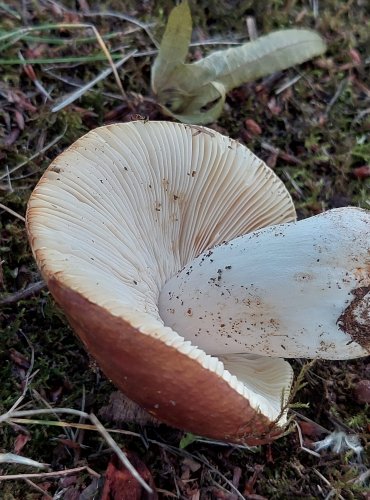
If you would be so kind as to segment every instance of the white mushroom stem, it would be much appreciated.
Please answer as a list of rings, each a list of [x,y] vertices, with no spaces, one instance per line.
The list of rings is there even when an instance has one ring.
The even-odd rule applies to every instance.
[[[342,359],[365,356],[370,346],[370,246],[369,242],[370,224],[370,212],[351,207],[332,210],[298,222],[272,226],[235,239],[200,255],[166,283],[160,294],[159,305],[160,314],[164,323],[210,354],[251,353],[266,356]]]

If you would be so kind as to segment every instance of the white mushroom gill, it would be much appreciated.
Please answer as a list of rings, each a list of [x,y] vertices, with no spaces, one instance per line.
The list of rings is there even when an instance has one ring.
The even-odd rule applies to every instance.
[[[208,129],[167,122],[133,122],[103,127],[90,132],[75,143],[52,163],[40,181],[29,202],[27,224],[33,251],[45,279],[56,278],[65,286],[126,321],[143,333],[172,346],[217,374],[273,421],[279,415],[282,391],[288,396],[292,375],[289,364],[280,359],[251,360],[249,366],[244,358],[238,365],[236,358],[225,358],[226,371],[221,361],[198,348],[198,339],[185,339],[164,323],[158,311],[158,297],[165,282],[199,254],[225,241],[272,224],[288,222],[296,219],[293,203],[283,184],[271,170],[245,147],[230,139]]]
[[[201,255],[188,264],[162,288],[159,303],[160,313],[166,324],[211,354],[220,355],[231,353],[252,353],[265,356],[343,359],[366,356],[370,347],[370,240],[370,211],[349,207],[334,210],[294,223],[273,226],[236,238]]]

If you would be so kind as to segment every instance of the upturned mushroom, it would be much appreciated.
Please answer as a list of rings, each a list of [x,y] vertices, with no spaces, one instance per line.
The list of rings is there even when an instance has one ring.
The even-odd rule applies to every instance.
[[[269,441],[279,435],[286,420],[285,405],[292,381],[292,369],[282,357],[323,357],[338,359],[367,355],[369,347],[369,213],[356,208],[340,209],[296,223],[293,203],[284,185],[266,165],[241,144],[206,128],[167,122],[140,122],[104,126],[88,133],[55,159],[41,179],[30,199],[27,214],[27,229],[34,256],[52,295],[65,312],[71,325],[107,376],[128,396],[158,418],[174,426],[222,440],[255,444]]]

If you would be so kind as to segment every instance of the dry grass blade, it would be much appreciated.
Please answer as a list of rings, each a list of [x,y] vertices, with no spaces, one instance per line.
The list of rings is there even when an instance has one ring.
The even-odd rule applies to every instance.
[[[296,422],[294,422],[295,425],[297,430],[300,443],[300,446],[302,450],[318,458],[321,458],[320,454],[312,450],[311,450],[304,446],[303,442],[303,438],[301,429],[298,423]]]
[[[339,494],[331,484],[328,479],[321,474],[316,468],[313,468],[314,473],[331,489],[330,493],[326,496],[326,499],[328,499],[334,496],[340,500],[345,500],[343,496]]]
[[[102,72],[95,78],[91,81],[81,87],[76,91],[66,97],[63,97],[61,102],[53,106],[52,112],[57,112],[61,110],[79,98],[89,90],[100,81],[104,79],[108,76],[113,72],[113,67],[110,67]],[[117,63],[113,65],[116,70],[120,67],[138,51],[134,50],[128,54]]]
[[[104,40],[97,29],[93,24],[81,23],[76,24],[68,23],[61,23],[55,26],[61,28],[86,28],[92,30],[96,38],[112,69],[117,85],[120,90],[123,97],[126,98],[126,94],[123,88],[122,83],[119,76],[116,68],[110,53],[107,46],[104,41]]]
[[[77,467],[75,468],[58,471],[49,472],[41,473],[21,474],[3,475],[0,476],[0,480],[5,480],[33,478],[56,477],[68,475],[73,474],[77,472],[86,471],[91,475],[98,478],[101,476],[89,467],[87,466],[83,466],[81,467]]]
[[[123,464],[129,471],[132,475],[141,485],[148,493],[153,493],[152,489],[143,479],[129,461],[127,457],[123,451],[119,447],[94,414],[90,413],[89,417],[91,421],[96,427],[99,432],[104,438],[107,443],[110,447],[116,454]]]
[[[117,455],[123,464],[133,476],[148,493],[154,493],[150,487],[143,479],[129,461],[124,453],[119,447],[106,429],[102,425],[94,414],[90,414],[77,410],[66,408],[51,408],[53,409],[29,410],[17,411],[11,410],[0,416],[0,423],[14,421],[13,419],[17,417],[22,417],[26,416],[63,413],[79,416],[81,418],[89,419],[95,427],[95,428],[102,436],[110,447]],[[11,476],[4,476],[7,478],[11,478]]]
[[[61,134],[56,137],[49,143],[41,149],[34,154],[32,155],[24,161],[15,166],[11,169],[7,170],[5,174],[0,175],[0,181],[4,179],[5,178],[9,178],[10,175],[16,171],[23,167],[28,163],[41,155],[60,141],[64,136],[66,132],[67,128],[67,126],[66,126]]]
[[[19,51],[18,56],[24,65],[23,67],[25,71],[26,70],[28,69],[29,73],[27,74],[31,75],[31,78],[30,78],[33,82],[36,88],[40,93],[43,96],[48,100],[52,100],[50,95],[47,91],[42,85],[40,81],[35,77],[32,66],[26,64],[23,56],[21,52],[22,51]]]
[[[58,414],[54,414],[53,409],[53,408],[46,399],[41,396],[36,389],[32,389],[32,395],[34,399],[40,403],[45,406],[45,408],[49,409],[50,413],[54,415],[59,422],[60,418]],[[73,435],[73,431],[67,427],[66,432],[67,433],[69,438],[73,441],[74,440]]]
[[[18,20],[21,20],[21,17],[17,11],[12,8],[4,2],[0,2],[0,10],[4,11],[7,14],[13,17]]]
[[[0,203],[0,209],[2,209],[14,216],[23,222],[25,222],[25,218],[13,210],[4,205],[5,204]]]
[[[7,414],[11,414],[20,405],[24,398],[28,390],[29,383],[38,371],[37,369],[33,374],[32,371],[33,369],[35,356],[34,355],[34,349],[30,342],[25,334],[21,331],[22,336],[24,337],[31,351],[31,357],[29,367],[26,373],[24,381],[24,385],[23,390],[21,394],[15,402],[7,413]],[[0,423],[1,421],[2,416],[0,414]]]
[[[11,453],[0,453],[0,463],[10,463],[23,465],[35,467],[39,468],[43,468],[48,467],[48,464],[45,464],[26,457]]]
[[[90,424],[80,423],[76,423],[61,421],[52,421],[23,418],[10,418],[9,422],[15,423],[23,425],[32,424],[52,426],[67,428],[73,428],[77,429],[86,430],[97,431],[96,425]],[[138,437],[142,439],[144,438],[138,433],[121,429],[110,429],[110,428],[105,430],[109,433],[114,433],[121,434]]]
[[[146,24],[139,21],[131,16],[126,15],[121,13],[118,13],[110,11],[103,12],[91,12],[82,14],[86,17],[112,17],[129,22],[143,29],[154,45],[159,50],[159,43],[158,43],[149,29],[150,24]],[[68,12],[73,12],[72,10]]]
[[[101,48],[106,56],[112,69],[112,71],[116,80],[117,85],[121,92],[123,97],[126,98],[126,94],[123,88],[122,83],[119,76],[110,53],[102,37],[99,32],[94,25],[91,25],[87,24],[86,27],[90,27],[93,31]]]
[[[0,35],[0,41],[4,41],[9,39],[18,40],[28,33],[46,29],[56,29],[60,28],[65,29],[73,29],[80,28],[91,29],[100,47],[108,61],[111,67],[118,87],[123,97],[126,98],[126,94],[124,90],[116,68],[108,48],[98,30],[93,24],[85,23],[60,23],[44,26],[37,26],[24,28],[8,33]],[[30,62],[22,58],[21,64],[27,64]]]
[[[67,408],[53,408],[52,410],[48,409],[30,410],[25,410],[15,411],[15,404],[11,409],[2,415],[0,415],[0,423],[5,422],[14,418],[27,416],[40,415],[46,415],[52,413],[62,413],[79,416],[84,416],[85,418],[89,418],[89,414],[82,412],[78,410]]]

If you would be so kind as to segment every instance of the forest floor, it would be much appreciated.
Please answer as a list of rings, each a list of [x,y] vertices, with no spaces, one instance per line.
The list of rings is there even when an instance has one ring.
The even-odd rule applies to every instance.
[[[53,158],[91,128],[116,121],[169,119],[161,113],[150,88],[150,69],[157,50],[147,31],[160,41],[173,1],[106,0],[95,8],[90,0],[62,1],[47,0],[21,1],[0,2],[0,336],[0,415],[4,415],[18,401],[17,409],[30,410],[28,418],[36,421],[0,419],[0,453],[11,453],[49,465],[43,469],[16,463],[1,463],[0,476],[16,475],[15,479],[0,480],[0,499],[99,499],[112,450],[105,439],[88,420],[65,413],[38,415],[35,410],[60,407],[94,413],[143,476],[154,484],[160,498],[245,500],[282,499],[370,499],[369,358],[345,362],[317,361],[307,366],[291,415],[294,421],[286,435],[273,443],[251,449],[200,440],[179,430],[134,419],[123,423],[119,395],[83,348],[41,281],[29,247],[24,224],[27,201],[36,183]],[[236,139],[254,151],[283,179],[295,202],[299,218],[305,218],[331,208],[352,205],[370,209],[370,55],[369,51],[370,5],[364,0],[337,0],[207,1],[191,2],[194,30],[191,57],[198,58],[230,41],[248,42],[247,16],[254,18],[259,34],[294,26],[316,29],[326,40],[329,48],[324,56],[297,67],[240,87],[229,93],[221,118],[210,127]],[[51,107],[110,67],[93,31],[87,24],[95,26],[115,60],[134,49],[138,51],[118,71],[127,96],[123,99],[113,75],[109,75],[61,111],[53,112]],[[315,453],[313,442],[327,439],[328,446]],[[296,360],[293,367],[298,374],[305,361]],[[150,498],[139,492],[121,498]],[[124,477],[128,488],[133,487],[128,476]]]

